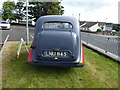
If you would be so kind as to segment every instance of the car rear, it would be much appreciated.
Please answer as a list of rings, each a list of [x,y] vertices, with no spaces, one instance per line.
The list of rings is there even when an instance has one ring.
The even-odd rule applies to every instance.
[[[85,65],[81,63],[85,62],[84,61],[80,59],[83,59],[83,57],[81,53],[82,51],[81,46],[80,42],[81,43],[79,35],[75,32],[73,30],[74,27],[71,22],[54,21],[50,21],[50,22],[47,21],[43,23],[42,26],[41,30],[36,34],[35,38],[31,47],[30,53],[28,58],[28,62],[31,64],[35,65],[50,66],[70,67],[82,67]]]
[[[7,30],[5,29],[9,30],[10,28],[10,24],[8,22],[4,21],[0,22],[0,29]]]

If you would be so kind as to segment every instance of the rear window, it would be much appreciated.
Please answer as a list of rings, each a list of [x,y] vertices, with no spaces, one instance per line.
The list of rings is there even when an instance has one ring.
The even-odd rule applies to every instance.
[[[8,24],[8,22],[0,22],[0,23],[4,24]]]
[[[65,22],[46,22],[42,25],[42,29],[72,29],[73,27],[71,23]]]

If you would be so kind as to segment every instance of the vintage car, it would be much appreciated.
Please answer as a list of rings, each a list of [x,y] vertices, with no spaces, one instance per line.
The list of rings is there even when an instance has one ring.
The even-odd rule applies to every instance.
[[[28,56],[28,60],[27,64],[35,65],[46,66],[51,66],[68,67],[83,67],[84,65],[84,58],[82,46],[80,35],[80,31],[79,22],[76,18],[69,16],[53,15],[49,15],[47,16],[43,16],[38,19],[36,23],[35,29],[34,38],[32,45],[30,49],[30,52]]]

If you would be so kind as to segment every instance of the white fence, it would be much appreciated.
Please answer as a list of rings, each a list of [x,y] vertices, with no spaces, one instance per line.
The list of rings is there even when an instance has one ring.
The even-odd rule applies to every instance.
[[[87,44],[89,44],[99,48],[102,50],[103,50],[104,53],[110,53],[114,55],[119,57],[120,55],[120,37],[118,36],[111,36],[99,35],[95,34],[85,33],[81,32],[81,37],[82,41],[83,41]]]

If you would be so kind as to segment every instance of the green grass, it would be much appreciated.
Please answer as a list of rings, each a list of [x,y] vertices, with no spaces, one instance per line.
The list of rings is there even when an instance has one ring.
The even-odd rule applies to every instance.
[[[8,49],[3,52],[3,59],[4,57],[3,64],[3,88],[118,88],[118,64],[109,59],[102,56],[85,47],[84,46],[85,60],[85,67],[81,68],[73,68],[69,69],[53,67],[39,67],[31,66],[24,63],[27,61],[27,57],[28,55],[26,51],[25,52],[25,47],[22,48],[22,51],[20,55],[20,58],[16,58],[16,52],[18,48],[19,43],[8,43],[9,44],[5,47]]]

